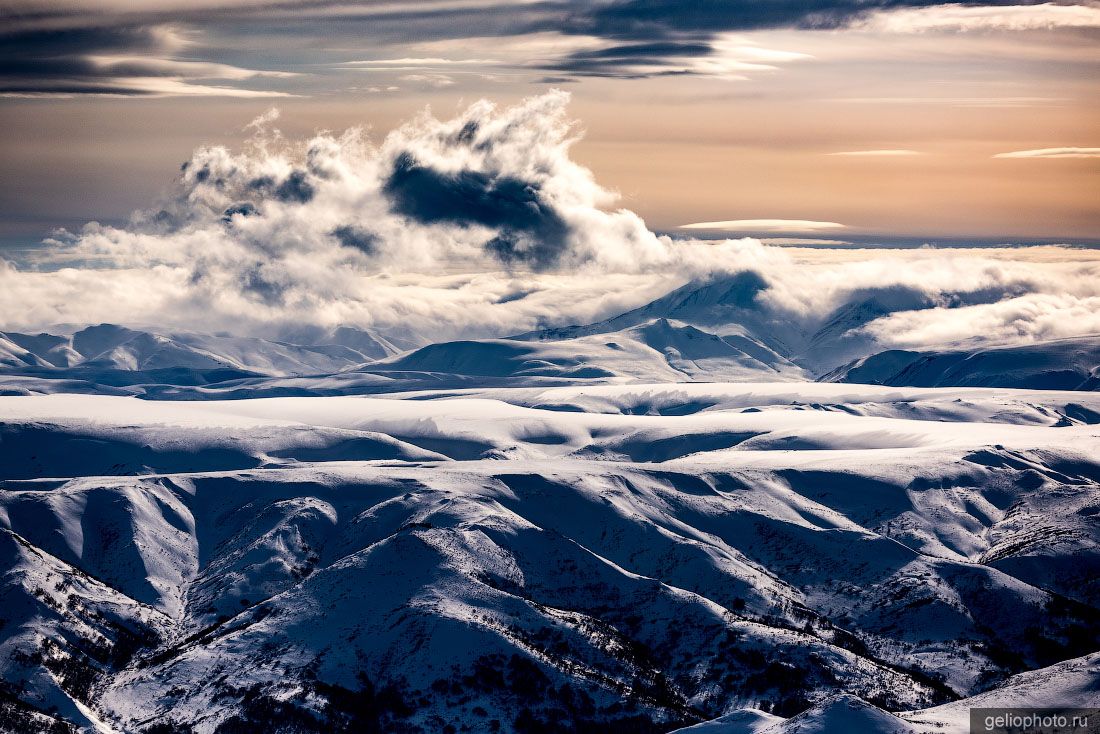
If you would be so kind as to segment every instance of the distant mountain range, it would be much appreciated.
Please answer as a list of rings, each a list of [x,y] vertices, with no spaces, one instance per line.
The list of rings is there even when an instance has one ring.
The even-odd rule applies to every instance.
[[[968,350],[915,351],[889,350],[856,360],[823,376],[821,380],[901,386],[937,387],[971,386],[1069,390],[1100,390],[1100,337],[1052,340],[1029,345]]]
[[[346,327],[309,335],[306,343],[190,333],[144,331],[106,324],[55,334],[0,333],[0,392],[11,394],[57,391],[110,392],[156,398],[243,397],[385,392],[492,384],[522,386],[576,383],[815,380],[905,386],[975,386],[1094,391],[1100,384],[1100,335],[1013,346],[980,346],[915,352],[885,348],[861,327],[896,310],[931,306],[920,295],[886,290],[842,306],[810,325],[761,307],[757,298],[765,284],[753,273],[744,274],[684,286],[640,308],[597,323],[540,330],[503,338],[426,343],[426,339]]]

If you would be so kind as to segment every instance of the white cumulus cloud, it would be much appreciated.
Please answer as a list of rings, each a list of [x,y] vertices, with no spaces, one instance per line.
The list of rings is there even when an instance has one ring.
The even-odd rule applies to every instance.
[[[644,304],[692,280],[750,271],[765,285],[753,303],[769,321],[808,335],[847,305],[875,302],[889,307],[861,328],[883,346],[939,346],[969,341],[1005,343],[1100,332],[1100,251],[1046,248],[878,250],[796,246],[823,243],[812,238],[778,238],[786,247],[770,247],[754,239],[680,240],[656,235],[568,154],[578,134],[567,114],[568,95],[556,91],[504,109],[482,100],[449,120],[425,112],[374,143],[357,129],[290,142],[272,128],[279,115],[271,110],[248,125],[255,135],[244,149],[201,147],[182,168],[174,194],[158,206],[136,213],[125,227],[89,223],[80,232],[58,232],[35,262],[16,264],[0,261],[0,330],[29,330],[61,323],[114,323],[271,336],[348,324],[417,335],[424,339],[500,336],[543,327],[596,321]],[[740,220],[698,223],[688,228],[779,232],[843,232],[840,223],[796,220]]]

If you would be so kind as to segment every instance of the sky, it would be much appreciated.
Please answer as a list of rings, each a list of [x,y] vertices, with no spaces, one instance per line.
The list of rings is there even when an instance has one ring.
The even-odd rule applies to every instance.
[[[239,151],[262,127],[292,141],[361,126],[366,143],[377,145],[428,106],[440,120],[453,119],[481,98],[505,107],[562,89],[571,158],[653,232],[685,236],[757,236],[776,243],[888,241],[1095,242],[1100,234],[1100,2],[942,4],[928,0],[612,0],[607,2],[458,0],[289,0],[149,0],[7,0],[0,12],[0,241],[8,249],[38,242],[59,227],[76,232],[89,220],[121,227],[134,212],[177,194],[181,164],[203,146],[224,145]],[[592,195],[595,208],[611,201]]]
[[[340,325],[371,328],[407,344],[512,335],[538,328],[590,323],[636,308],[687,283],[729,278],[767,323],[805,335],[854,313],[874,317],[857,328],[880,348],[932,348],[1023,343],[1100,335],[1100,3],[946,4],[924,0],[536,0],[502,3],[492,0],[241,0],[231,3],[202,0],[6,0],[0,39],[0,330],[36,331],[107,322],[159,330],[219,332],[292,340],[323,339]]]

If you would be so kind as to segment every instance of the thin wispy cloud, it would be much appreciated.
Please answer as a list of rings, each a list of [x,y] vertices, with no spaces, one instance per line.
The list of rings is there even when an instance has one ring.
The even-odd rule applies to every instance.
[[[527,49],[525,59],[514,63],[560,79],[589,78],[641,79],[690,76],[740,80],[813,57],[798,49],[768,49],[745,40],[744,35],[765,30],[860,30],[881,33],[913,33],[950,30],[1026,31],[1035,29],[1100,27],[1100,9],[1091,3],[971,6],[928,0],[878,0],[871,4],[857,0],[818,0],[802,3],[762,3],[755,0],[710,1],[630,0],[608,3],[479,1],[470,3],[396,1],[349,3],[338,0],[239,0],[235,2],[93,2],[82,0],[62,5],[48,0],[20,0],[8,9],[8,32],[0,32],[0,46],[11,50],[12,62],[29,59],[40,68],[37,73],[0,63],[0,81],[21,92],[57,92],[56,84],[39,91],[46,68],[60,59],[70,63],[84,59],[90,37],[101,36],[93,45],[100,50],[173,59],[138,38],[150,29],[174,27],[192,46],[190,60],[223,54],[235,38],[285,39],[291,23],[303,39],[312,37],[321,49],[333,48],[332,57],[320,60],[300,54],[301,63],[318,63],[335,68],[427,68],[496,65],[492,59],[430,54],[415,49],[435,42],[456,43],[460,49],[475,47],[474,41],[492,38],[493,50],[515,39],[538,36],[554,40],[547,49]],[[69,94],[103,93],[104,81],[76,67],[64,72]],[[395,54],[386,58],[339,61],[360,50],[375,54],[380,47]],[[296,53],[292,45],[280,53],[263,52],[287,60]],[[116,91],[133,94],[133,84]],[[187,85],[189,76],[176,79]]]
[[[1036,4],[967,6],[960,4],[948,4],[931,7],[908,8],[877,12],[853,25],[855,29],[892,33],[921,33],[941,31],[954,31],[959,32],[1001,30],[1012,31],[1046,30],[1056,28],[1100,28],[1100,7],[1088,4],[1066,4],[1040,3]]]
[[[420,73],[418,74],[408,74],[397,77],[402,81],[426,86],[434,88],[442,88],[456,84],[454,80],[450,75],[435,73]]]
[[[746,220],[729,220],[693,223],[680,225],[680,229],[702,230],[732,232],[812,232],[822,230],[829,230],[846,229],[847,225],[834,222],[806,220],[776,219],[748,219]]]
[[[116,78],[107,86],[61,84],[32,87],[22,87],[14,85],[0,91],[0,97],[19,98],[54,98],[63,99],[85,96],[130,98],[139,97],[150,99],[173,97],[220,97],[250,99],[287,98],[299,96],[293,94],[268,90],[254,90],[215,85],[197,84],[185,79],[173,78],[152,79],[140,78]]]
[[[182,58],[192,52],[194,44],[189,36],[173,25],[155,25],[144,27],[93,28],[0,33],[0,96],[39,97],[68,97],[80,95],[143,97],[210,96],[251,98],[296,96],[291,92],[269,89],[255,89],[237,85],[251,80],[291,79],[300,75],[288,71],[251,69],[230,64]]]
[[[866,157],[903,157],[924,155],[922,152],[908,149],[872,149],[870,150],[844,151],[828,153],[829,156]]]
[[[426,68],[446,66],[489,65],[497,63],[494,59],[461,59],[435,58],[408,58],[361,60],[343,62],[343,66],[381,67],[388,68]]]
[[[376,74],[384,78],[388,74],[392,74],[389,80],[396,79],[418,88],[441,89],[457,84],[455,77],[464,75],[484,80],[498,80],[497,71],[503,65],[498,60],[486,58],[454,58],[430,56],[407,57],[348,61],[333,66],[337,69]],[[371,93],[398,91],[399,86],[391,84],[375,84],[365,90]],[[485,73],[488,68],[492,68],[495,73]]]
[[[1037,149],[1017,151],[995,154],[992,158],[1013,159],[1042,158],[1100,158],[1100,147],[1057,147],[1055,148]]]
[[[845,240],[818,238],[796,237],[761,237],[760,242],[766,245],[797,247],[827,247],[850,246],[855,243]]]

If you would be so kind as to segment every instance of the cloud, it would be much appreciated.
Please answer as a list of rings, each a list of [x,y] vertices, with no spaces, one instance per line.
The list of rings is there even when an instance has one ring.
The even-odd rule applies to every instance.
[[[924,154],[918,151],[905,149],[878,149],[874,150],[870,150],[848,151],[836,152],[825,154],[832,156],[867,157],[895,157],[918,156]]]
[[[543,67],[547,70],[581,76],[596,76],[626,79],[683,74],[688,73],[688,68],[693,58],[711,53],[711,44],[704,42],[662,42],[618,44],[590,50],[576,51],[563,58],[555,59]]]
[[[196,69],[182,69],[172,84],[142,83],[151,77],[106,77],[127,81],[113,84],[84,68],[90,37],[99,36],[98,48],[114,54],[135,54],[166,62],[186,62],[221,55],[240,58],[233,41],[241,39],[241,51],[271,58],[273,47],[284,64],[291,58],[332,71],[356,69],[377,73],[424,70],[420,83],[446,85],[439,71],[491,66],[566,80],[588,77],[631,79],[685,75],[740,79],[810,57],[795,50],[757,49],[735,34],[770,29],[861,29],[885,34],[951,30],[1018,30],[1096,27],[1099,10],[1094,5],[945,3],[934,0],[829,0],[762,2],[755,0],[610,0],[598,3],[563,0],[518,3],[495,0],[472,2],[342,2],[338,0],[259,0],[127,3],[116,0],[100,3],[78,0],[61,4],[48,0],[18,0],[9,11],[11,31],[0,35],[10,61],[42,61],[41,72],[0,73],[8,94],[232,94],[256,96],[265,92],[232,84],[192,83]],[[152,29],[170,29],[190,45],[186,59],[138,38]],[[319,58],[281,42],[290,33],[305,47],[330,49]],[[462,58],[467,48],[493,48],[493,58]],[[392,47],[391,58],[363,59],[361,51]],[[229,80],[261,71],[236,67],[220,71]],[[72,67],[58,79],[47,70],[54,61]],[[451,46],[448,52],[430,49],[432,43]],[[267,86],[267,95],[277,95],[282,87]]]
[[[865,304],[886,312],[866,324],[854,326],[854,332],[874,338],[878,348],[927,348],[1030,343],[1034,340],[1100,334],[1095,308],[1100,302],[1100,251],[1038,247],[1026,248],[940,250],[931,248],[903,251],[843,250],[809,250],[798,256],[788,247],[792,260],[778,269],[765,271],[769,287],[759,298],[765,307],[801,320],[810,331],[846,306]]]
[[[408,74],[400,76],[399,80],[412,83],[425,85],[429,87],[438,88],[446,87],[455,84],[454,79],[450,76],[443,74],[433,73],[431,74]]]
[[[991,156],[995,158],[1012,158],[1016,159],[1025,158],[1095,158],[1100,157],[1100,148],[1076,147],[1053,148],[1026,150],[1002,153]]]
[[[1100,334],[1100,294],[1054,293],[1030,293],[992,303],[955,308],[938,307],[928,309],[902,311],[877,320],[865,327],[865,331],[884,343],[894,347],[915,348],[965,344],[1015,344],[1062,338]]]
[[[822,247],[849,246],[855,246],[854,242],[844,240],[817,238],[795,237],[762,237],[759,241],[766,245],[781,246],[799,246]]]
[[[574,10],[566,26],[570,30],[608,38],[643,40],[682,38],[705,38],[720,32],[785,28],[818,29],[858,28],[894,32],[918,32],[923,30],[992,28],[1016,30],[1065,26],[1089,27],[1097,25],[1097,9],[1092,5],[1059,5],[1051,3],[1025,3],[1010,5],[993,1],[986,3],[974,2],[948,3],[931,0],[814,0],[807,2],[759,2],[755,0],[731,0],[724,2],[709,0],[619,0]]]
[[[451,120],[440,120],[425,112],[372,146],[357,129],[340,135],[322,134],[301,143],[287,141],[271,126],[278,117],[271,110],[248,124],[255,137],[239,153],[220,146],[198,149],[182,167],[174,195],[156,207],[136,213],[125,228],[90,224],[76,234],[61,233],[37,267],[53,272],[6,271],[4,281],[14,295],[38,283],[45,291],[20,310],[4,311],[12,321],[27,322],[51,313],[50,321],[80,320],[93,313],[103,320],[149,319],[258,330],[292,322],[389,323],[412,319],[435,334],[487,329],[499,315],[486,317],[470,306],[457,307],[454,292],[424,300],[430,286],[381,288],[390,279],[416,273],[415,283],[438,283],[444,273],[570,272],[617,273],[626,278],[676,264],[686,256],[649,231],[634,213],[614,209],[615,195],[599,186],[588,171],[571,160],[568,151],[576,137],[565,110],[569,95],[555,91],[503,110],[482,100]],[[508,327],[532,327],[540,298],[522,298],[526,321],[512,316]],[[590,298],[615,303],[602,274]],[[593,313],[588,298],[573,298],[578,315]],[[78,282],[82,285],[56,297],[46,292]],[[139,312],[127,288],[148,301]],[[394,302],[378,303],[385,293],[393,293]]]
[[[845,229],[846,225],[839,223],[807,220],[769,219],[752,219],[750,220],[731,220],[695,223],[680,225],[679,229],[691,229],[717,231],[740,232],[813,232],[823,230]]]
[[[715,34],[704,39],[692,40],[657,40],[645,42],[616,43],[577,50],[564,56],[541,62],[537,68],[577,76],[604,77],[624,79],[634,79],[681,75],[704,76],[728,79],[745,79],[745,74],[774,71],[782,64],[811,59],[810,55],[799,52],[765,48],[747,42],[738,36],[727,34]]]
[[[273,107],[255,118],[242,128],[245,131],[251,130],[262,131],[269,127],[274,122],[278,120],[281,116],[281,111],[278,107]]]
[[[987,5],[943,4],[929,7],[901,8],[876,12],[856,23],[855,29],[891,33],[915,33],[951,31],[963,32],[986,31],[1016,31],[1045,30],[1057,28],[1100,28],[1100,7],[1087,4],[1059,4],[1051,3],[1004,5],[991,3]]]
[[[341,62],[343,66],[377,67],[392,69],[409,69],[430,68],[452,66],[481,66],[492,65],[498,62],[491,59],[451,59],[439,57],[421,58],[404,57],[406,58],[361,60]]]
[[[465,170],[454,173],[441,172],[417,162],[410,152],[398,157],[382,189],[392,199],[395,211],[418,222],[428,224],[444,222],[466,226],[479,225],[496,229],[499,233],[484,246],[507,262],[525,261],[538,269],[555,265],[567,246],[569,227],[550,202],[544,200],[538,187],[524,180],[506,175]],[[472,127],[469,134],[477,134]]]
[[[176,58],[176,54],[193,44],[179,28],[168,24],[126,27],[95,27],[55,30],[0,31],[0,96],[28,96],[45,97],[89,95],[160,97],[177,96],[276,97],[294,96],[286,92],[250,89],[226,85],[262,78],[289,78],[297,75],[288,72],[247,69],[227,64]]]
[[[175,192],[158,206],[136,213],[125,227],[90,223],[76,233],[58,232],[38,259],[18,266],[0,260],[0,329],[43,329],[58,323],[114,323],[280,337],[307,329],[353,325],[430,340],[506,335],[543,327],[596,321],[644,304],[689,281],[739,274],[759,286],[751,307],[760,309],[765,323],[785,324],[791,334],[811,334],[842,308],[873,302],[880,318],[853,325],[882,346],[940,346],[964,341],[1005,342],[1095,332],[1100,283],[1100,251],[1054,248],[881,251],[796,246],[822,243],[781,237],[784,247],[769,247],[753,239],[685,240],[656,236],[568,154],[578,135],[567,114],[568,95],[558,90],[505,108],[481,100],[449,120],[424,112],[373,144],[357,129],[290,142],[272,127],[279,117],[270,110],[248,125],[254,136],[242,150],[202,147],[181,167]],[[839,223],[790,220],[743,220],[692,225],[777,232],[844,229]]]

